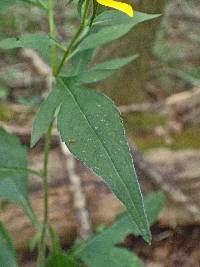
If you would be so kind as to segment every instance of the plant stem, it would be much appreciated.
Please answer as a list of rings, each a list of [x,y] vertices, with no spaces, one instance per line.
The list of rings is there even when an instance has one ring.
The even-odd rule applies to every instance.
[[[47,232],[48,224],[48,166],[49,152],[51,140],[52,131],[53,125],[53,121],[52,121],[47,131],[45,141],[44,155],[43,172],[42,179],[43,177],[43,195],[44,205],[42,230],[41,235],[40,242],[38,248],[39,250],[38,255],[37,266],[39,267],[43,267],[45,262],[46,249],[46,245],[45,240]],[[56,32],[54,20],[53,10],[54,4],[53,5],[53,0],[48,0],[47,11],[48,9],[48,11],[49,33],[51,38],[54,39],[56,38]],[[52,42],[51,45],[51,64],[52,72],[53,76],[56,72],[57,64],[57,55],[56,46],[54,42]]]
[[[43,196],[44,204],[43,219],[42,230],[39,248],[38,262],[38,266],[41,267],[43,267],[44,266],[46,250],[45,238],[46,236],[48,225],[48,164],[49,152],[51,140],[51,136],[53,124],[53,122],[52,122],[49,127],[47,132],[45,140],[44,157],[43,176]]]
[[[74,47],[76,43],[84,29],[84,28],[86,25],[88,11],[89,5],[90,0],[85,0],[83,14],[82,20],[80,25],[77,31],[72,39],[69,44],[65,52],[61,61],[60,65],[59,65],[57,70],[55,76],[58,76],[68,57],[73,50]]]
[[[48,14],[49,30],[49,34],[52,39],[56,39],[56,32],[54,20],[53,9],[53,0],[48,0]],[[53,41],[51,44],[51,61],[52,73],[55,74],[56,70],[56,64],[57,66],[56,58],[57,60],[56,49],[56,45]]]
[[[98,8],[99,5],[98,4],[96,1],[97,0],[93,0],[93,12],[92,16],[90,20],[89,26],[92,27],[93,22],[96,16],[96,15]]]

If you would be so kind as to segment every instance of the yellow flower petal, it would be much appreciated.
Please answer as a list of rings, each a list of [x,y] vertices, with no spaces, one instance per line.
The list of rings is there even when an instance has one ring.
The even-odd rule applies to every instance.
[[[133,17],[134,14],[133,9],[131,6],[131,5],[125,3],[119,2],[112,0],[96,0],[99,4],[109,7],[119,10],[125,13],[131,17]]]

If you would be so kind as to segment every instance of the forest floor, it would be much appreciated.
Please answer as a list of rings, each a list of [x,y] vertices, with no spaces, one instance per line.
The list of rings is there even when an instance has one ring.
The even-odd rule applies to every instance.
[[[153,239],[152,246],[146,246],[141,239],[135,239],[132,237],[128,237],[126,241],[126,246],[136,253],[144,262],[146,267],[200,267],[200,226],[195,225],[181,228],[175,230],[168,228],[162,228],[157,224],[152,227]]]
[[[136,238],[133,236],[128,236],[123,245],[124,246],[135,253],[139,258],[143,260],[145,267],[200,267],[200,226],[194,225],[177,229],[163,228],[158,223],[152,226],[153,241],[151,246],[146,245],[141,238]],[[21,259],[24,267],[35,267],[34,262],[35,258],[35,254],[24,254]]]

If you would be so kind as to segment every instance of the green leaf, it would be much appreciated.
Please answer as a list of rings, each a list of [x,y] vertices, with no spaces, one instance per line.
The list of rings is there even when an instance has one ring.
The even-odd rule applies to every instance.
[[[127,208],[131,215],[133,224],[137,227],[146,241],[150,242],[151,236],[148,223],[143,205],[143,201],[138,182],[136,173],[133,167],[133,163],[127,142],[124,135],[124,130],[120,116],[118,111],[109,98],[95,91],[83,88],[73,87],[68,87],[64,79],[57,79],[58,87],[63,87],[63,99],[57,119],[58,128],[60,132],[62,139],[66,144],[70,150],[77,158],[81,160],[98,175],[103,177],[110,188]],[[73,138],[74,142],[70,142]]]
[[[0,41],[0,49],[6,49],[25,48],[30,48],[35,50],[41,54],[45,59],[49,59],[50,49],[51,40],[48,36],[35,34],[32,34],[28,33],[30,34],[25,34],[19,37],[13,38],[8,38]]]
[[[142,22],[156,18],[160,16],[160,14],[148,14],[136,11],[134,13],[134,17],[130,17],[123,13],[118,11],[112,10],[109,11],[107,10],[96,17],[93,23],[94,26],[102,26],[100,27],[108,26],[124,24],[130,24],[130,23],[134,26]]]
[[[121,58],[116,59],[108,61],[98,64],[93,67],[89,69],[79,73],[78,75],[70,77],[69,78],[72,83],[79,84],[85,84],[97,82],[106,78],[113,74],[113,72],[126,65],[138,57],[139,56],[136,55],[132,56]]]
[[[22,207],[31,220],[35,219],[33,213],[29,200],[28,195],[27,183],[28,185],[28,177],[26,169],[27,169],[27,157],[25,148],[21,146],[21,145],[17,137],[8,133],[0,127],[0,197],[11,201]]]
[[[87,266],[92,267],[103,267],[101,266],[108,267],[144,267],[144,265],[142,261],[133,253],[132,253],[125,249],[121,248],[113,247],[113,248],[109,250],[109,255],[106,250],[99,250],[91,252],[96,254],[93,254],[94,259],[91,262],[90,260],[84,261],[88,264],[90,261],[90,265]],[[91,255],[88,255],[88,257],[91,257]],[[101,255],[98,253],[102,253]]]
[[[5,228],[1,222],[0,223],[0,266],[3,267],[16,267],[18,266],[16,260],[15,252],[13,247],[12,242]]]
[[[46,267],[78,267],[79,265],[70,257],[63,252],[61,251],[59,252],[58,252],[49,256],[47,263],[45,266]]]
[[[73,68],[72,66],[72,69],[70,71],[71,75],[76,75],[81,72],[83,72],[83,71],[87,65],[88,65],[90,61],[94,50],[92,49],[88,50],[85,50],[79,53],[75,54],[75,56],[73,56],[71,60]]]
[[[131,18],[124,14],[116,11],[106,11],[98,16],[95,21],[96,28],[95,32],[90,33],[83,41],[80,45],[79,44],[78,50],[82,50],[94,48],[98,47],[102,45],[110,42],[121,37],[130,31],[133,27],[142,22],[158,17],[160,15],[155,15],[136,12],[135,16]]]
[[[55,112],[57,108],[60,104],[62,100],[62,89],[61,91],[59,87],[52,90],[46,100],[42,103],[40,108],[36,115],[36,117],[33,124],[33,128],[31,138],[31,147],[33,147],[48,128],[53,119]]]
[[[0,5],[0,12],[3,11],[4,11],[8,8],[15,5],[25,4],[29,4],[34,5],[36,6],[45,8],[45,3],[43,1],[39,0],[40,1],[36,0],[1,0]]]
[[[134,227],[131,221],[129,214],[126,212],[119,216],[113,225],[105,230],[101,233],[91,238],[86,242],[75,248],[74,255],[81,259],[84,263],[90,267],[102,267],[100,266],[109,267],[125,267],[125,266],[129,267],[144,266],[143,264],[133,253],[119,247],[116,247],[116,245],[121,243],[126,237],[131,234],[138,235],[138,229]],[[149,220],[151,224],[154,223],[164,205],[164,195],[160,192],[148,194],[144,199],[145,206],[147,211],[147,215]]]

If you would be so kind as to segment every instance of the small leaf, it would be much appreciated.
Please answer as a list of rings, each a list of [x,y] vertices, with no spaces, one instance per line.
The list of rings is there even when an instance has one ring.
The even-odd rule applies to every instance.
[[[0,266],[5,267],[16,267],[18,266],[16,260],[15,252],[13,247],[12,242],[5,228],[1,222],[0,223]]]
[[[74,259],[68,256],[68,255],[61,251],[59,252],[58,252],[54,254],[50,255],[45,266],[46,267],[76,267],[80,266],[73,260]]]
[[[63,99],[58,115],[57,120],[58,128],[60,132],[62,139],[66,144],[70,150],[77,158],[81,160],[98,175],[103,177],[110,188],[127,208],[131,215],[133,224],[137,227],[145,240],[150,241],[150,235],[148,223],[144,209],[142,197],[133,164],[128,145],[124,135],[124,130],[119,113],[113,104],[110,99],[99,93],[88,89],[75,87],[71,88],[66,85],[63,79],[58,79],[57,83],[62,87],[64,92]],[[71,143],[71,139],[76,141]]]
[[[109,267],[123,267],[125,266],[129,267],[144,266],[143,264],[133,253],[119,247],[115,246],[119,244],[130,234],[138,235],[138,229],[133,227],[129,214],[126,212],[118,217],[117,218],[113,225],[94,237],[90,238],[87,242],[75,247],[74,255],[81,259],[84,263],[90,267],[102,267],[100,266]],[[144,203],[146,208],[148,218],[151,224],[155,222],[164,204],[164,195],[160,192],[148,194],[144,199]]]
[[[33,222],[34,218],[34,214],[29,201],[28,194],[27,183],[28,185],[28,178],[26,168],[27,170],[27,160],[26,151],[24,147],[22,147],[17,137],[8,133],[0,127],[0,197],[11,201],[22,207],[26,213]]]
[[[46,100],[42,103],[40,108],[36,115],[36,117],[33,124],[33,128],[31,138],[31,147],[33,147],[45,132],[48,128],[53,119],[55,112],[57,108],[60,104],[62,100],[62,89],[61,91],[59,87],[52,90]]]
[[[121,37],[130,31],[133,27],[142,22],[158,17],[159,15],[148,14],[137,12],[136,13],[134,17],[129,17],[125,14],[121,13],[117,11],[106,11],[98,16],[95,21],[94,25],[96,25],[96,29],[93,30],[80,44],[78,48],[79,51],[87,49],[95,48],[110,42],[117,39]]]
[[[68,78],[72,83],[79,84],[83,84],[94,83],[104,79],[108,77],[113,74],[113,72],[126,65],[138,57],[139,56],[136,55],[132,56],[121,58],[116,59],[108,61],[98,64],[91,68],[87,70],[81,72],[77,75],[73,77],[74,76]]]
[[[14,38],[10,38],[4,39],[0,41],[0,48],[2,49],[6,49],[25,48],[30,48],[35,50],[41,54],[45,59],[49,59],[51,41],[52,41],[48,36],[35,34],[32,34],[28,33],[30,34],[25,34],[19,37]]]

